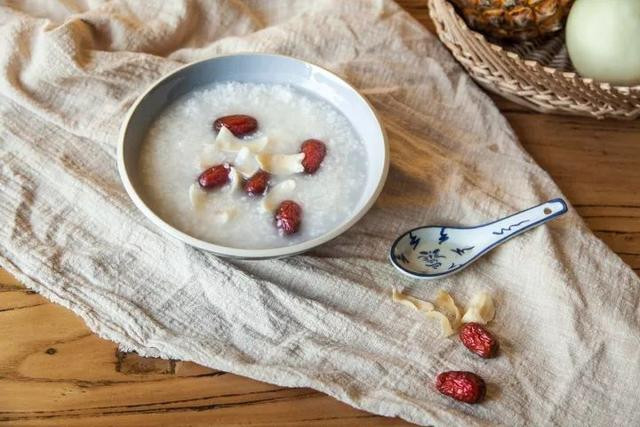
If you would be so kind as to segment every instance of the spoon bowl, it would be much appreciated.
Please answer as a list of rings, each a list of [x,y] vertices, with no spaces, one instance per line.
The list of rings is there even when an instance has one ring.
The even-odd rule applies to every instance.
[[[474,262],[480,257],[495,247],[524,232],[562,215],[567,212],[567,205],[564,200],[557,198],[490,223],[472,227],[426,226],[415,228],[404,233],[395,240],[390,251],[390,261],[402,273],[414,278],[429,280],[441,278],[457,273]]]

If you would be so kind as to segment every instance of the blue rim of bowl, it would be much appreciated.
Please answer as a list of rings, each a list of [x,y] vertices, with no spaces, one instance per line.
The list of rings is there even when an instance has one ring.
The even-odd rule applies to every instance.
[[[452,270],[440,273],[430,274],[432,273],[418,273],[407,269],[400,264],[395,255],[395,250],[399,242],[403,238],[409,233],[426,227],[443,228],[449,228],[452,226],[436,225],[430,225],[426,226],[421,226],[413,228],[402,233],[396,238],[392,244],[388,254],[391,264],[402,273],[408,276],[419,279],[435,279],[445,277],[460,271],[472,264],[467,262]],[[565,200],[561,198],[555,198],[526,209],[529,210],[550,203],[556,202],[561,203],[562,209],[557,212],[531,224],[526,227],[527,231],[542,223],[547,222],[568,212],[568,206]],[[495,242],[476,255],[473,259],[477,259],[493,249],[497,246],[520,234],[520,232],[512,235],[505,237]],[[458,229],[474,229],[490,225],[509,218],[524,211],[520,211],[511,215],[489,222],[473,226],[454,226]]]
[[[388,138],[379,116],[368,100],[354,87],[339,76],[323,67],[294,57],[269,53],[244,52],[212,57],[186,64],[161,77],[152,84],[140,95],[129,109],[120,128],[117,151],[117,165],[119,174],[125,190],[136,207],[155,225],[168,235],[192,246],[212,253],[219,256],[230,258],[259,260],[286,257],[302,253],[321,245],[337,237],[345,232],[358,222],[371,208],[378,198],[385,184],[388,173],[390,158]],[[132,116],[144,98],[161,83],[184,70],[204,62],[236,56],[264,56],[297,61],[321,72],[326,73],[344,84],[349,88],[361,99],[371,112],[377,122],[384,146],[384,156],[383,167],[375,190],[365,204],[352,216],[325,234],[293,245],[275,248],[259,249],[248,249],[234,248],[216,244],[199,239],[179,230],[165,221],[146,205],[133,186],[124,163],[124,138]]]

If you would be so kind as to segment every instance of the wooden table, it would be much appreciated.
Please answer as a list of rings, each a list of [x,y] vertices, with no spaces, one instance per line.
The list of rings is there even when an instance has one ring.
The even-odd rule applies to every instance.
[[[399,419],[382,418],[352,408],[314,390],[282,388],[199,366],[188,362],[143,358],[135,354],[119,352],[115,344],[97,337],[70,311],[52,303],[26,289],[4,271],[0,270],[0,424],[21,425],[103,425],[136,426],[156,424],[223,425],[240,424],[281,425],[408,425]],[[602,121],[576,117],[540,115],[499,98],[493,97],[528,151],[543,168],[547,170],[594,232],[636,270],[640,272],[640,122]],[[425,0],[402,0],[400,4],[433,32]]]

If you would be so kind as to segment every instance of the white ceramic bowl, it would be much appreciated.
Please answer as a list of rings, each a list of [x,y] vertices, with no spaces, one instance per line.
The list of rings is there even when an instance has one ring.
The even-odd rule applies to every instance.
[[[212,58],[187,65],[160,79],[138,98],[128,113],[121,129],[117,158],[120,177],[129,196],[146,217],[166,233],[190,245],[222,256],[246,259],[264,259],[294,255],[309,250],[334,238],[349,229],[371,208],[383,187],[387,175],[389,160],[388,142],[382,126],[370,104],[350,85],[334,74],[318,66],[286,56],[266,54],[239,54]],[[224,81],[234,81],[260,83],[288,84],[332,104],[348,119],[366,147],[368,159],[367,181],[363,186],[359,201],[353,211],[345,221],[322,235],[294,245],[263,249],[244,249],[219,245],[192,237],[169,224],[152,211],[141,196],[138,170],[140,146],[151,123],[163,109],[177,98],[203,85]]]

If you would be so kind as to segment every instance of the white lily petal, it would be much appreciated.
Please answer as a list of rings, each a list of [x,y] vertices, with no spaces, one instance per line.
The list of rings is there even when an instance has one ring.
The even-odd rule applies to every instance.
[[[439,310],[439,311],[450,315],[454,317],[452,324],[452,328],[457,328],[460,322],[461,316],[460,310],[459,310],[450,294],[449,294],[443,290],[439,290],[436,298],[435,303]]]
[[[246,178],[248,178],[252,176],[259,170],[259,166],[254,156],[251,152],[248,147],[243,147],[238,153],[235,159],[234,164],[240,174]]]
[[[304,168],[302,164],[304,157],[304,153],[300,153],[296,154],[292,154],[288,155],[284,154],[260,154],[256,155],[256,159],[261,168],[266,171],[275,175],[286,175],[303,172]]]
[[[231,208],[227,209],[225,209],[213,211],[211,214],[215,222],[219,224],[225,224],[231,220],[235,214],[235,209]]]
[[[484,320],[475,307],[469,307],[465,313],[462,319],[462,323],[475,323],[486,324],[485,320]]]
[[[240,139],[234,136],[224,125],[220,130],[216,139],[215,144],[220,150],[228,152],[239,152],[244,147],[248,148],[253,154],[258,153],[264,150],[268,143],[268,136],[247,140]]]
[[[294,180],[289,179],[282,182],[271,188],[261,202],[261,207],[264,212],[272,212],[276,210],[280,203],[291,198],[296,187],[296,184]]]
[[[438,311],[433,311],[425,312],[425,316],[436,319],[440,321],[441,331],[443,337],[447,337],[453,335],[455,331],[452,327],[450,322],[447,316]]]
[[[229,175],[229,182],[227,185],[227,192],[234,192],[240,189],[242,185],[242,177],[241,175],[235,167],[231,166],[230,168]]]
[[[223,163],[225,159],[224,153],[218,150],[216,146],[211,144],[205,144],[205,145],[199,159],[199,169],[204,170],[215,165]]]
[[[474,296],[471,300],[468,308],[461,320],[464,323],[469,323],[473,322],[485,324],[491,321],[495,315],[495,307],[492,299],[488,293],[484,292],[480,292]]]
[[[426,312],[431,311],[435,308],[430,302],[424,301],[397,291],[394,287],[392,290],[392,300],[399,303],[407,306],[418,311]]]
[[[194,209],[199,210],[203,207],[206,202],[206,197],[207,195],[205,191],[201,189],[198,183],[192,183],[189,189],[189,196],[191,204]]]

